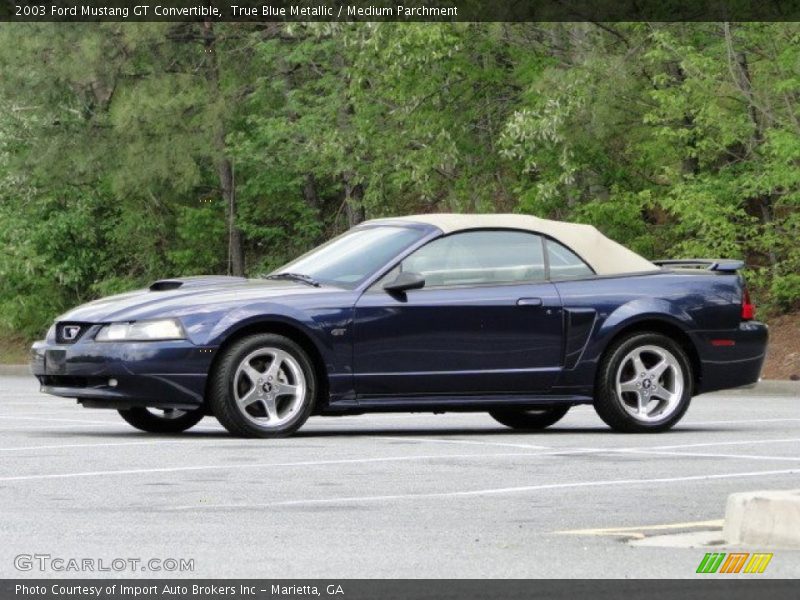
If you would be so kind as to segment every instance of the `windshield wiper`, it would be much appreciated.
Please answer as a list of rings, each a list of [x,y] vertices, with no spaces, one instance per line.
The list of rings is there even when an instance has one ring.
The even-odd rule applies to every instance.
[[[320,283],[310,276],[299,273],[281,272],[263,276],[264,279],[279,280],[290,280],[297,281],[316,287],[320,287]]]

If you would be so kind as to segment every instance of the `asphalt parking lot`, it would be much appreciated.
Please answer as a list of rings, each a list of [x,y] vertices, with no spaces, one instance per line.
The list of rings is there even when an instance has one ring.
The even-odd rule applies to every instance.
[[[627,539],[719,528],[727,495],[737,491],[800,488],[800,396],[759,392],[697,397],[683,422],[671,433],[635,436],[610,433],[589,407],[577,407],[560,423],[544,433],[514,433],[483,414],[411,415],[403,414],[311,419],[296,437],[283,440],[245,440],[230,438],[211,417],[180,436],[156,436],[132,430],[115,412],[83,409],[71,401],[41,395],[32,377],[3,376],[0,385],[0,577],[87,576],[93,573],[18,571],[15,556],[38,553],[66,559],[194,559],[194,572],[104,572],[102,576],[254,577],[273,578],[693,577],[706,548],[632,546]],[[800,551],[778,550],[763,577],[800,577]]]

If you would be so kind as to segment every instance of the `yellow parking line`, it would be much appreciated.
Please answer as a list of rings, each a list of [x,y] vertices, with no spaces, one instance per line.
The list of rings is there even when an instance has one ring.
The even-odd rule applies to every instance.
[[[572,535],[624,537],[634,539],[644,539],[646,532],[653,531],[676,530],[706,528],[721,528],[724,522],[721,518],[720,520],[713,520],[690,522],[623,527],[593,528],[585,529],[556,531],[555,534]]]

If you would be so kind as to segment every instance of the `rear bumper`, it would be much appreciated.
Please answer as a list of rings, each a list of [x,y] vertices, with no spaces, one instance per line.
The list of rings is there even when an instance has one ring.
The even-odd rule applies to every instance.
[[[701,375],[698,393],[702,393],[752,385],[759,380],[766,354],[768,337],[768,327],[759,321],[745,321],[736,330],[705,332],[699,334],[699,351],[701,366]]]
[[[69,345],[40,341],[32,344],[30,369],[40,382],[42,392],[58,396],[78,399],[87,406],[121,408],[136,406],[167,407],[189,409],[202,406],[207,375],[213,355],[213,350],[198,347],[188,341],[109,343],[100,343],[89,340]]]

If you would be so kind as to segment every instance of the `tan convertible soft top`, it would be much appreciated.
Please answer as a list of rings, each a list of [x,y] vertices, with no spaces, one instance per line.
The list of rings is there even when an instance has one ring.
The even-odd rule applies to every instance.
[[[421,223],[433,225],[446,234],[454,232],[475,229],[514,229],[531,231],[549,236],[576,252],[599,276],[658,270],[657,266],[644,258],[605,236],[592,226],[544,219],[528,215],[514,214],[423,214],[366,221],[364,225],[407,223]]]

